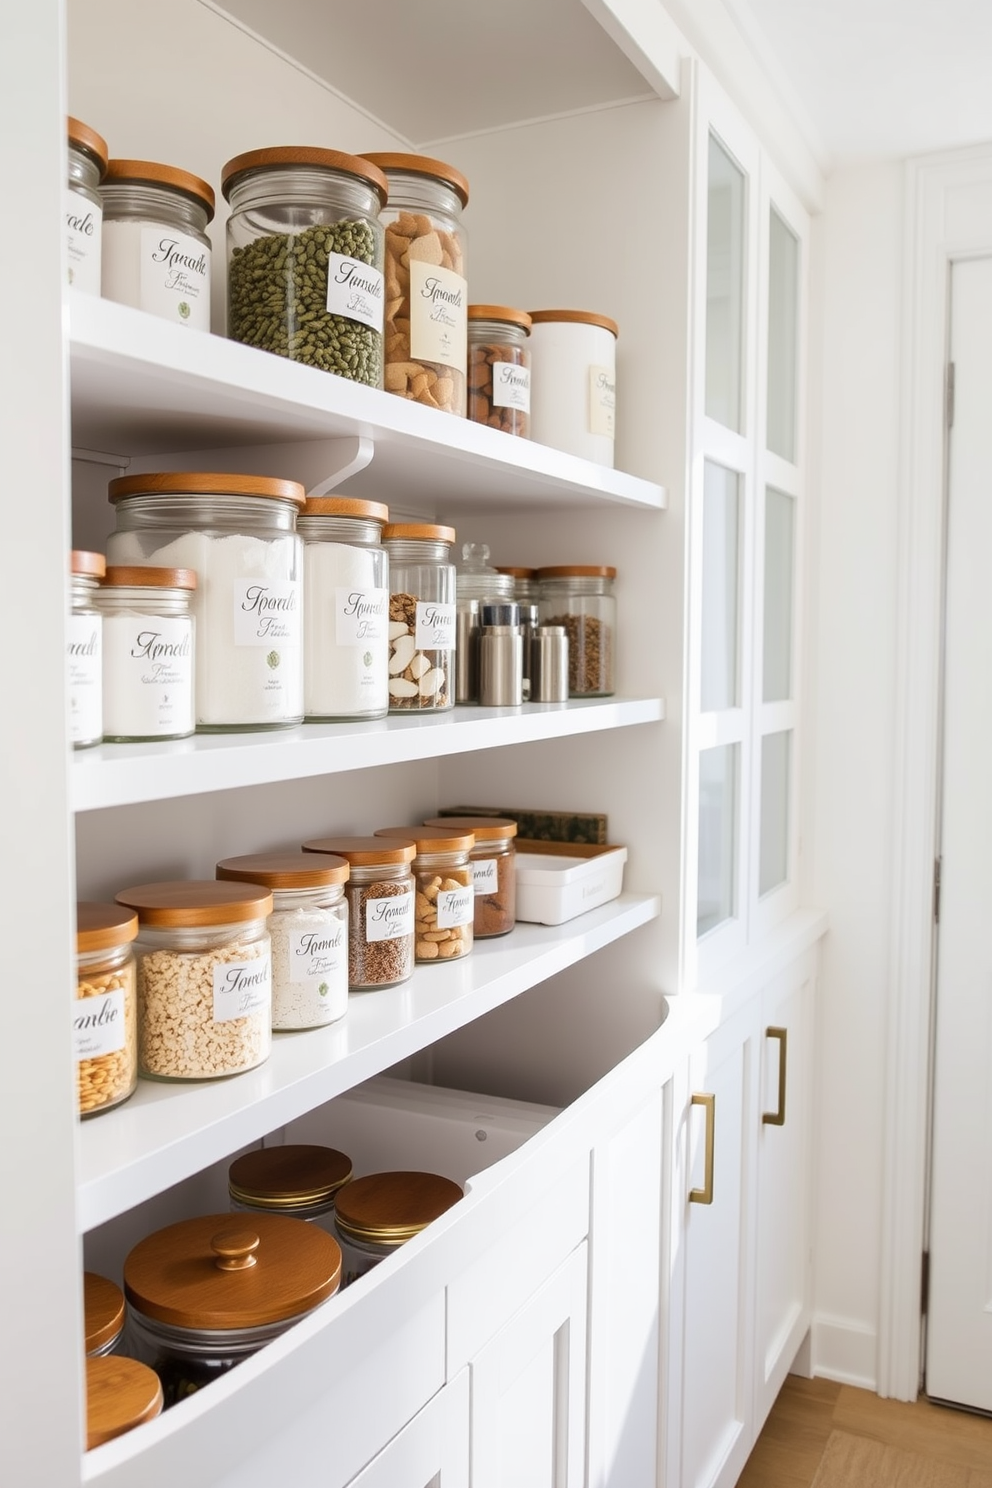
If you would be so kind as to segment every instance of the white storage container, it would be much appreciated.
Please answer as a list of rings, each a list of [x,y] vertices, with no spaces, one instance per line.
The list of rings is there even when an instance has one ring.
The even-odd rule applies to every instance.
[[[530,312],[531,406],[530,439],[610,468],[614,465],[616,388],[615,353],[618,326],[610,317],[580,310],[540,310]]]
[[[524,841],[518,840],[516,919],[521,921],[558,925],[614,899],[621,893],[627,849],[622,846]]]

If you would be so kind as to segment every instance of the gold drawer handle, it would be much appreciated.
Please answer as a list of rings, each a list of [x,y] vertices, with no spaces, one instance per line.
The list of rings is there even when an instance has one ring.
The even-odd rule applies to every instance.
[[[715,1124],[715,1094],[694,1093],[691,1097],[691,1105],[702,1106],[706,1113],[704,1179],[702,1187],[690,1189],[689,1202],[710,1205],[713,1201],[713,1183]]]
[[[779,1054],[778,1101],[776,1111],[762,1113],[762,1124],[784,1126],[786,1117],[787,1052],[787,1029],[783,1027],[767,1027],[766,1038],[778,1040],[780,1045]]]

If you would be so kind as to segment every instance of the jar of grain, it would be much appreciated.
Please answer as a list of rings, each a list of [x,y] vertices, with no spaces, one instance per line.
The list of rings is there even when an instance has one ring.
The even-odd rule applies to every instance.
[[[271,952],[266,920],[272,909],[272,892],[258,884],[190,880],[157,882],[126,888],[116,895],[117,902],[137,911],[140,922],[136,949],[138,960],[138,1055],[141,1075],[167,1081],[201,1080],[240,1073],[264,1062],[271,1048]]]
[[[261,884],[272,891],[273,907],[268,923],[272,954],[272,1027],[274,1031],[316,1028],[335,1021],[346,1013],[348,993],[348,908],[344,893],[350,867],[344,859],[329,856],[319,858],[303,852],[253,854],[225,859],[216,864],[217,879]]]
[[[67,627],[66,657],[69,724],[69,737],[74,749],[99,744],[103,736],[102,683],[102,617],[95,597],[106,568],[106,560],[102,554],[74,549],[70,555],[70,611]]]
[[[346,860],[350,871],[345,891],[349,909],[348,972],[350,990],[357,991],[395,986],[409,979],[414,971],[414,882],[410,867],[416,852],[414,841],[390,843],[374,837],[315,838],[301,844],[305,852],[329,854]]]
[[[84,1326],[85,1352],[88,1357],[106,1356],[117,1352],[121,1342],[125,1320],[125,1301],[123,1293],[117,1285],[108,1279],[93,1272],[85,1271],[83,1278]]]
[[[352,1161],[347,1155],[333,1148],[311,1144],[286,1144],[261,1148],[242,1154],[228,1168],[228,1185],[232,1210],[251,1213],[280,1213],[315,1223],[330,1234],[334,1235],[333,1216],[336,1196],[352,1176]]]
[[[463,957],[471,950],[473,942],[474,902],[473,872],[468,859],[475,842],[472,832],[441,826],[390,827],[376,829],[376,837],[414,840],[416,853],[412,866],[416,887],[415,918],[415,954],[417,962],[433,964]]]
[[[539,310],[530,312],[532,323],[530,341],[532,385],[530,437],[534,440],[612,469],[614,463],[617,323],[607,316],[580,310]]]
[[[196,574],[190,569],[110,566],[95,598],[103,618],[103,728],[105,740],[117,742],[183,738],[195,730],[193,659],[194,622],[190,612],[190,596],[197,586]]]
[[[389,559],[389,703],[391,712],[442,711],[454,707],[455,697],[453,669],[456,641],[456,569],[449,559],[450,546],[456,538],[453,528],[428,524],[387,524],[382,535]]]
[[[473,420],[518,436],[528,437],[530,409],[530,356],[528,344],[532,318],[525,312],[506,307],[487,305],[469,305],[468,310],[468,416]]]
[[[68,283],[77,290],[100,296],[101,291],[101,252],[103,204],[98,188],[106,172],[109,154],[107,144],[97,132],[78,120],[68,117],[68,159],[67,182],[64,194],[64,211],[66,227]]]
[[[383,171],[388,183],[388,201],[381,215],[385,228],[385,389],[422,404],[464,416],[466,412],[467,321],[466,234],[461,216],[469,196],[468,182],[460,172],[439,160],[414,154],[374,151],[363,157]]]
[[[614,593],[615,567],[588,565],[565,565],[539,568],[537,572],[541,585],[540,615],[542,626],[565,627],[568,645],[569,693],[572,697],[606,696],[614,693],[616,610]]]
[[[80,1116],[89,1117],[122,1104],[135,1090],[137,1079],[137,1010],[135,960],[132,944],[138,933],[138,915],[119,904],[81,901],[76,905],[77,997],[72,1017],[77,1078],[77,1099]]]
[[[376,166],[361,158],[330,149],[306,147],[273,147],[246,152],[224,164],[221,189],[231,208],[227,226],[228,336],[232,339],[379,389],[383,378],[384,244],[380,214],[387,197],[386,178]]]
[[[102,295],[181,325],[210,331],[211,244],[206,229],[214,215],[215,195],[209,184],[193,174],[166,164],[139,160],[110,159],[100,190],[103,207],[102,265]]]
[[[335,1231],[342,1250],[343,1286],[350,1284],[392,1254],[407,1241],[419,1234],[463,1197],[463,1191],[458,1184],[442,1175],[412,1170],[375,1173],[353,1179],[339,1195],[335,1211]]]
[[[515,926],[516,876],[516,854],[514,841],[518,830],[516,821],[507,818],[449,816],[426,819],[425,825],[455,832],[472,832],[475,842],[469,854],[473,877],[474,903],[474,918],[473,927],[475,939],[491,938],[509,933]]]
[[[91,1450],[158,1416],[163,1408],[163,1389],[158,1375],[147,1365],[127,1357],[96,1357],[86,1358],[86,1451]]]

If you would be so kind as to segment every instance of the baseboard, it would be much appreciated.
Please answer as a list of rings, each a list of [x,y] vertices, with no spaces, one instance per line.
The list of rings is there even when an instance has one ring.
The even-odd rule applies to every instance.
[[[877,1391],[877,1361],[878,1341],[876,1332],[853,1320],[826,1316],[816,1316],[812,1324],[812,1369],[815,1376],[855,1386],[873,1391]]]

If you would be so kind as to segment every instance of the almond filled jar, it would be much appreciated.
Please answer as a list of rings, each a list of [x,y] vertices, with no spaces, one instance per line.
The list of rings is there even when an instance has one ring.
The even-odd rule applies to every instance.
[[[456,570],[448,555],[456,534],[452,528],[430,524],[386,524],[382,537],[388,555],[390,592],[388,636],[389,645],[388,680],[390,712],[445,711],[455,705],[454,661],[456,646]]]
[[[509,933],[516,924],[516,854],[514,841],[518,830],[516,821],[507,818],[448,816],[427,819],[424,825],[454,832],[472,832],[475,842],[469,854],[473,877],[474,903],[474,939],[494,938]]]
[[[468,415],[473,420],[518,436],[528,437],[530,416],[530,356],[528,344],[532,320],[528,313],[507,307],[488,305],[469,305],[468,310]]]
[[[416,888],[415,913],[415,956],[418,963],[434,964],[461,958],[472,949],[474,917],[474,879],[469,857],[475,841],[472,832],[445,826],[390,827],[378,829],[374,835],[387,839],[407,840],[415,844],[416,854],[412,865]]]

